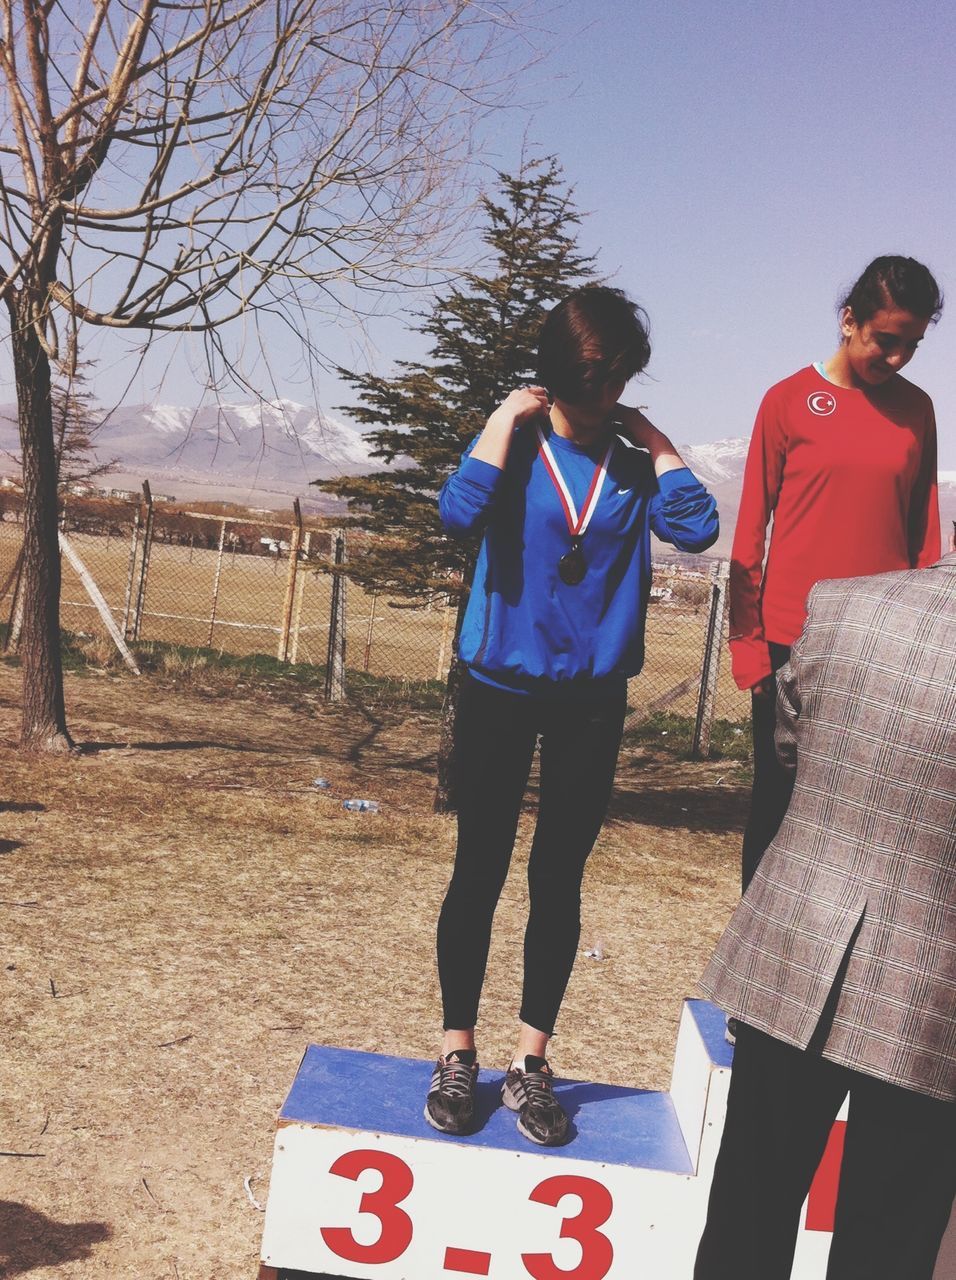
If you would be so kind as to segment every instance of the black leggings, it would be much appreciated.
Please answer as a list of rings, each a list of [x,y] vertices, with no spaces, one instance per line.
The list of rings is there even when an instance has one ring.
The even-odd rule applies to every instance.
[[[457,714],[455,737],[458,808],[458,841],[454,869],[439,919],[437,945],[445,1029],[470,1029],[476,1024],[494,913],[509,867],[536,740],[540,734],[540,804],[528,868],[530,910],[524,942],[524,980],[520,1019],[550,1036],[572,970],[580,933],[580,888],[586,861],[606,815],[622,732],[626,698],[625,681],[596,684],[575,698],[516,694],[494,688],[469,676],[463,685]]]
[[[809,1050],[803,1051],[742,1024],[738,1028],[725,1124],[711,1187],[706,1225],[698,1250],[694,1280],[789,1280],[803,1204],[843,1097],[849,1092],[849,1108],[833,1238],[826,1275],[829,1280],[930,1280],[956,1192],[956,1106],[836,1064]]]
[[[794,786],[794,774],[779,764],[775,753],[774,736],[776,717],[776,690],[775,686],[766,697],[752,696],[753,776],[751,807],[743,839],[742,856],[742,888],[745,892],[764,853],[776,835],[788,808]],[[790,647],[770,642],[769,649],[774,675],[789,659]]]

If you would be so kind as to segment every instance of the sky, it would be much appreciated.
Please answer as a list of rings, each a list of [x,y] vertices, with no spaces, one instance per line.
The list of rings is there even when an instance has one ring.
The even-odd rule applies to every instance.
[[[956,471],[956,145],[956,83],[951,63],[956,17],[950,4],[921,0],[907,7],[884,0],[760,4],[738,0],[630,0],[629,4],[584,0],[560,5],[530,0],[525,22],[540,59],[522,78],[516,101],[485,125],[485,176],[517,169],[522,154],[555,154],[586,218],[580,234],[582,248],[597,253],[599,269],[650,312],[654,353],[647,375],[628,392],[674,440],[695,443],[748,434],[761,396],[771,384],[816,359],[827,359],[837,346],[837,300],[875,255],[907,253],[928,263],[952,301],[906,371],[935,401],[940,431],[940,467]],[[93,335],[87,351],[98,360],[96,389],[104,401],[196,403],[201,393],[184,355],[177,356],[161,386],[158,361],[148,362],[126,390],[133,367],[115,333]],[[404,299],[398,298],[392,316],[372,320],[365,335],[330,323],[321,343],[334,361],[387,374],[396,358],[422,353]],[[277,350],[278,393],[308,403],[313,390]],[[350,401],[353,393],[332,375],[322,375],[318,396],[326,412]],[[0,354],[1,399],[9,398],[9,362]]]

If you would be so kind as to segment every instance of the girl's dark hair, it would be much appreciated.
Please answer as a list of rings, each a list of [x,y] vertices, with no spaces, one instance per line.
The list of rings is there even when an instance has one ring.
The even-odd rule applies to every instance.
[[[538,379],[551,395],[570,404],[579,404],[595,399],[608,384],[618,381],[626,382],[647,365],[650,357],[649,322],[646,313],[620,290],[604,286],[586,286],[570,294],[554,307],[545,318],[540,335],[538,358]]]
[[[943,308],[943,296],[935,279],[927,267],[913,258],[893,255],[877,257],[867,267],[840,304],[840,311],[849,308],[857,325],[865,323],[878,311],[893,306],[934,322],[939,319]]]

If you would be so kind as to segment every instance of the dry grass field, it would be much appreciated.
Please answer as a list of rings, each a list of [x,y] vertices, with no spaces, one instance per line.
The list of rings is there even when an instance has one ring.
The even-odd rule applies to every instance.
[[[11,749],[17,726],[18,672],[0,664],[0,896],[3,1035],[0,1080],[0,1276],[49,1280],[239,1280],[254,1277],[263,1217],[250,1201],[267,1197],[274,1117],[309,1040],[429,1059],[436,1051],[439,1005],[432,951],[434,925],[455,844],[453,820],[430,812],[436,726],[433,716],[353,703],[331,708],[306,691],[280,693],[242,673],[197,669],[141,679],[94,671],[67,679],[71,726],[85,751],[66,761],[31,760]],[[736,898],[740,831],[746,803],[745,768],[729,762],[694,764],[632,750],[622,757],[611,817],[587,870],[582,948],[600,937],[606,959],[578,958],[552,1054],[559,1074],[666,1088],[678,1015]],[[529,808],[497,922],[481,1025],[482,1058],[490,1066],[505,1063],[514,1029],[525,896],[523,872],[533,814]],[[346,813],[340,801],[356,794],[380,800],[379,815]],[[320,774],[332,783],[324,793],[311,785]]]

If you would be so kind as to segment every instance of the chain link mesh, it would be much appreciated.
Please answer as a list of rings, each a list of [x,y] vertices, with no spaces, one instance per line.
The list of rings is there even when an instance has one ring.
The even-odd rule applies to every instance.
[[[451,597],[421,607],[363,587],[349,577],[349,562],[360,557],[369,536],[356,529],[302,528],[276,520],[274,514],[238,517],[164,510],[162,504],[99,501],[69,505],[63,522],[64,532],[102,594],[117,625],[129,642],[217,652],[238,657],[262,654],[287,662],[325,668],[337,643],[345,691],[352,677],[442,688],[452,658],[457,606]],[[652,597],[647,616],[645,668],[630,683],[628,728],[651,722],[666,735],[671,718],[691,722],[699,713],[709,628],[720,651],[710,663],[711,696],[709,714],[715,719],[743,723],[749,714],[749,697],[735,688],[726,658],[726,596],[718,598],[719,566],[704,557],[685,556],[655,565]],[[75,637],[105,637],[105,628],[86,588],[64,557],[60,626]],[[0,524],[0,607],[13,627],[22,525],[9,503]]]

